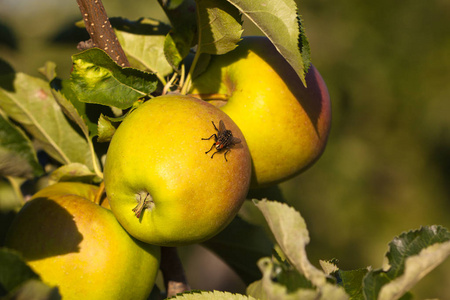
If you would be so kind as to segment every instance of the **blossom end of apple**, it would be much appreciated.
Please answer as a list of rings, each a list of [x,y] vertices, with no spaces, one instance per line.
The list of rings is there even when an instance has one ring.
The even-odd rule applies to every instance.
[[[136,199],[138,203],[132,210],[137,218],[141,218],[142,213],[145,209],[149,209],[152,210],[154,206],[153,198],[151,197],[150,193],[146,192],[147,191],[143,191],[136,194]]]

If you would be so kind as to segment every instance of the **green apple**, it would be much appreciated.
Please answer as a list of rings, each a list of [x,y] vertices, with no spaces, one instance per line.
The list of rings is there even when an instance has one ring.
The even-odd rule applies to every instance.
[[[113,136],[107,153],[104,172],[104,182],[111,209],[120,223],[132,236],[147,243],[164,246],[179,246],[200,242],[208,239],[220,232],[235,216],[242,204],[248,192],[251,175],[251,159],[245,139],[238,127],[224,112],[209,103],[192,97],[175,94],[171,94],[150,99],[135,110],[122,122]],[[228,148],[219,148],[225,144],[224,135],[231,141],[231,133],[236,143],[228,143]],[[221,120],[226,130],[220,127]],[[214,134],[219,139],[216,143]]]
[[[236,49],[224,55],[213,56],[206,71],[193,80],[190,95],[210,101],[232,118],[242,131],[247,141],[253,162],[252,188],[273,185],[292,177],[311,166],[321,155],[325,147],[330,127],[331,115],[330,100],[326,85],[316,68],[311,65],[306,76],[306,89],[295,72],[266,37],[245,37]]]
[[[98,187],[81,183],[58,183],[38,191],[22,208],[11,225],[6,240],[6,247],[19,251],[35,272],[39,274],[44,282],[53,286],[58,286],[63,299],[146,299],[152,289],[159,268],[160,248],[156,246],[145,244],[134,239],[123,229],[110,211],[93,202],[98,191]]]

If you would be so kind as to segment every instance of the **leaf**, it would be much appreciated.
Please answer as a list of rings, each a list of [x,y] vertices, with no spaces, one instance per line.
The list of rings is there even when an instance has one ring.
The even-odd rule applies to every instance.
[[[295,300],[300,299],[304,300],[323,299],[341,299],[338,294],[332,295],[328,294],[329,298],[321,298],[321,291],[314,289],[303,287],[303,282],[296,284],[298,284],[297,288],[294,288],[286,286],[286,282],[279,282],[275,279],[281,271],[277,267],[277,262],[267,257],[262,259],[257,263],[263,274],[263,278],[249,285],[247,289],[247,294],[262,300]]]
[[[122,109],[129,108],[137,100],[153,92],[156,88],[158,79],[155,75],[150,73],[131,68],[123,68],[116,64],[104,51],[97,48],[93,48],[72,56],[73,66],[73,70],[71,74],[71,82],[72,90],[80,102],[93,103],[116,107]]]
[[[51,287],[38,280],[29,280],[26,282],[16,290],[15,290],[8,296],[12,297],[9,299],[23,299],[44,300],[58,300],[62,299],[62,298],[57,287]]]
[[[380,269],[371,271],[364,277],[364,296],[368,299],[380,299],[383,286],[388,285],[387,290],[384,295],[391,295],[395,293],[396,295],[393,299],[397,299],[419,280],[450,255],[448,243],[450,240],[450,233],[444,228],[440,226],[427,226],[417,230],[404,233],[394,239],[389,245],[389,250],[386,256],[388,259],[390,267],[387,271]],[[393,281],[396,281],[391,285],[388,284]]]
[[[23,126],[26,131],[34,137],[38,147],[42,147],[51,157],[63,164],[67,164],[73,162],[78,162],[86,165],[92,168],[92,159],[88,145],[86,140],[75,131],[52,96],[48,83],[38,78],[33,77],[20,73],[0,77],[0,107],[12,119]]]
[[[111,121],[107,119],[104,115],[101,115],[98,122],[98,136],[97,141],[100,142],[109,142],[114,134],[116,130],[116,129],[115,125],[114,127]]]
[[[311,264],[307,258],[305,247],[309,242],[309,234],[306,228],[306,223],[299,213],[292,208],[282,203],[264,200],[262,201],[254,201],[256,206],[261,210],[278,244],[293,266],[315,285],[320,286],[325,284],[326,278],[325,274]]]
[[[58,78],[56,72],[56,65],[52,62],[47,62],[43,67],[38,70],[49,80],[52,94],[55,99],[56,100],[67,117],[76,123],[86,137],[92,136],[96,135],[96,124],[90,121],[86,114],[86,103],[80,102],[76,97],[71,88],[70,81]]]
[[[281,54],[289,63],[297,73],[302,82],[306,87],[305,75],[309,66],[310,62],[309,58],[310,54],[309,44],[304,31],[303,23],[297,12],[297,6],[295,0],[265,1],[250,0],[246,1],[238,0],[228,0],[228,2],[235,6],[244,15],[256,25],[272,42]]]
[[[0,114],[0,176],[10,176],[27,178],[31,178],[39,176],[43,173],[43,171],[37,159],[35,151],[28,137],[19,128],[8,121]]]
[[[435,244],[424,249],[417,255],[406,258],[405,269],[403,274],[381,288],[378,299],[382,300],[389,299],[398,299],[407,292],[419,281],[447,258],[450,254],[450,241],[443,243]]]
[[[156,74],[161,77],[167,76],[174,71],[165,58],[164,47],[166,36],[170,30],[170,26],[156,20],[145,18],[141,18],[136,21],[131,21],[121,18],[110,18],[111,23],[114,28],[119,41],[133,67],[149,71]]]
[[[216,55],[224,54],[236,48],[239,41],[240,41],[242,32],[242,23],[239,12],[235,7],[225,1],[217,0],[196,0],[197,5],[198,23],[198,35],[199,39],[197,53],[218,54]]]
[[[55,99],[61,107],[66,116],[76,123],[82,131],[86,137],[89,137],[89,129],[86,123],[79,113],[75,106],[58,90],[62,85],[62,81],[57,80],[59,79],[54,79],[51,83],[52,90],[51,91]]]
[[[361,269],[352,270],[348,271],[340,270],[333,274],[337,278],[339,286],[340,284],[352,300],[364,300],[363,289],[363,279],[365,275],[369,272],[368,268],[363,268]]]
[[[196,14],[196,5],[195,0],[189,0],[179,1],[179,3],[175,3],[175,1],[168,1],[158,0],[158,1],[169,19],[173,29],[167,34],[164,44],[164,53],[167,60],[174,70],[177,70],[180,63],[189,53],[190,49],[193,45],[194,35],[195,37],[197,23]]]
[[[5,248],[0,248],[0,292],[10,292],[21,284],[30,279],[40,279],[39,275],[37,274],[28,266],[20,255],[20,254],[15,251]]]
[[[249,296],[238,294],[233,294],[228,292],[214,291],[193,291],[185,293],[175,296],[167,299],[186,300],[207,300],[211,299],[216,300],[257,300],[254,298]]]
[[[46,77],[48,81],[52,81],[57,75],[56,74],[56,63],[49,61],[47,61],[44,65],[43,67],[39,68],[39,72]]]
[[[224,230],[209,240],[201,244],[215,253],[231,267],[232,267],[245,283],[248,284],[260,278],[261,274],[259,269],[256,264],[258,260],[263,257],[270,256],[272,252],[273,244],[260,227],[249,224],[237,216]]]
[[[333,258],[332,260],[327,261],[321,260],[319,262],[321,266],[325,273],[325,274],[329,275],[339,270],[339,269],[336,264],[336,263]]]
[[[66,181],[78,181],[82,182],[91,183],[96,180],[96,182],[100,180],[95,173],[94,173],[86,166],[82,164],[78,163],[73,163],[66,165],[62,166],[52,172],[49,179],[49,185],[59,182]]]
[[[327,283],[325,273],[313,266],[308,260],[305,247],[309,242],[309,234],[306,228],[306,223],[299,213],[294,209],[283,203],[265,200],[259,201],[253,200],[256,206],[260,209],[264,216],[279,246],[292,265],[311,282],[314,286],[318,288],[319,293],[323,299],[347,299],[348,297],[343,289],[334,285]]]

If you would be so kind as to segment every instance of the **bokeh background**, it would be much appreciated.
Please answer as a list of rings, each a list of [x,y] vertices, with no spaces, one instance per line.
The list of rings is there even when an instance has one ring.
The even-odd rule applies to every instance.
[[[438,224],[450,228],[450,0],[409,1],[343,1],[308,0],[299,2],[299,10],[304,20],[312,52],[312,60],[326,81],[332,99],[333,119],[328,145],[321,159],[310,170],[279,186],[286,200],[300,211],[307,223],[312,241],[307,249],[311,261],[317,266],[319,259],[338,258],[341,269],[351,269],[371,266],[378,269],[382,265],[388,242],[401,232],[427,225]],[[60,77],[67,78],[71,67],[71,55],[77,52],[75,43],[67,43],[60,33],[81,18],[75,0],[0,0],[0,24],[5,25],[10,31],[1,30],[1,34],[12,39],[8,46],[0,44],[0,57],[7,60],[18,71],[39,76],[37,69],[49,60],[57,63]],[[243,291],[244,285],[235,274],[210,252],[198,246],[180,248],[188,277],[193,288]],[[142,1],[103,0],[109,16],[121,16],[132,20],[142,17],[152,17],[165,21],[165,17],[155,0]],[[437,297],[443,299],[450,297],[450,259],[424,279],[413,290],[418,299]],[[246,22],[244,35],[260,34],[257,29]]]

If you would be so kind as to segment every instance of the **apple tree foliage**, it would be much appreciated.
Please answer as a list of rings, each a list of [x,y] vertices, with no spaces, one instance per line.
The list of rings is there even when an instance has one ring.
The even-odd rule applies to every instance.
[[[108,142],[122,119],[142,102],[163,93],[174,92],[186,93],[192,79],[207,67],[210,56],[224,54],[236,48],[243,32],[242,23],[243,15],[255,24],[271,41],[296,71],[303,83],[309,64],[310,51],[302,20],[294,0],[263,1],[253,0],[158,0],[171,24],[148,18],[131,21],[120,18],[110,18],[117,37],[129,60],[131,67],[121,67],[101,49],[93,48],[72,55],[73,68],[69,79],[58,78],[55,64],[48,62],[40,70],[43,78],[33,77],[13,70],[8,63],[0,59],[0,163],[1,185],[10,187],[11,193],[0,198],[2,239],[11,216],[23,203],[23,196],[30,184],[44,178],[51,184],[60,181],[79,181],[99,184],[102,180],[102,163],[105,152],[104,142]],[[305,222],[300,213],[281,201],[268,201],[264,195],[254,200],[251,194],[234,221],[223,232],[202,244],[217,254],[233,268],[248,286],[245,296],[216,291],[194,291],[178,295],[176,299],[406,299],[413,297],[408,291],[422,278],[445,260],[450,254],[450,233],[442,226],[428,226],[402,233],[390,242],[385,265],[379,268],[365,267],[354,270],[341,270],[337,260],[319,261],[320,269],[309,261],[305,249],[309,242],[309,234]],[[58,299],[58,289],[46,286],[15,252],[2,247],[0,251],[0,296],[16,296],[39,295],[40,299]]]

